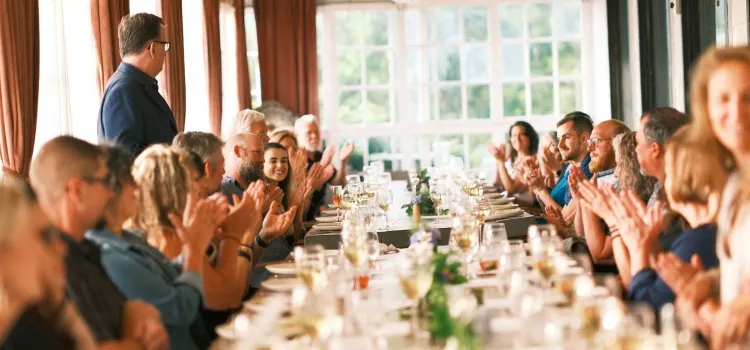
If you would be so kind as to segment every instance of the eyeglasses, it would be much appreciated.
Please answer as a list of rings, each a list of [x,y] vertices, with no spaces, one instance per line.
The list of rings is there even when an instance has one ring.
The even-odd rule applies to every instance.
[[[101,177],[102,178],[98,178],[91,176],[83,176],[82,179],[89,183],[98,183],[112,190],[116,193],[120,191],[120,183],[110,174],[108,174]]]
[[[591,146],[595,147],[601,142],[605,141],[612,140],[612,138],[601,138],[593,137],[595,138],[591,138],[586,141],[587,146],[591,147]]]
[[[155,40],[153,42],[164,44],[165,46],[164,45],[165,52],[167,52],[169,51],[171,47],[171,43],[169,41],[165,41]]]

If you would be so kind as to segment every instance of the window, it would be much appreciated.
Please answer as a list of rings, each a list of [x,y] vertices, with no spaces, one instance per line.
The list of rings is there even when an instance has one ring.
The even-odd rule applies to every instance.
[[[89,3],[85,2],[64,2],[60,0],[41,0],[39,4],[40,26],[40,77],[39,102],[35,143],[35,152],[49,140],[61,134],[69,134],[91,142],[97,142],[96,125],[100,101],[96,75],[97,58],[90,20],[80,21],[80,13],[90,13]]]
[[[332,5],[320,7],[318,18],[318,45],[321,82],[321,119],[325,135],[336,145],[352,139],[359,146],[349,163],[355,171],[371,160],[385,160],[395,169],[421,167],[448,162],[450,156],[458,157],[469,168],[491,170],[494,164],[486,148],[490,140],[505,141],[509,126],[517,120],[527,120],[540,132],[552,130],[561,116],[573,110],[593,108],[594,96],[586,96],[583,86],[590,83],[593,68],[586,68],[584,29],[586,3],[580,0],[517,1],[495,0],[477,0],[466,6],[463,2],[445,0],[438,4],[426,2],[403,7],[388,4]],[[609,99],[608,95],[596,97]]]
[[[184,1],[183,6],[183,33],[186,89],[186,104],[185,131],[211,131],[210,123],[208,99],[207,75],[204,55],[203,6],[201,1]]]
[[[237,88],[237,84],[236,35],[234,7],[225,3],[220,3],[220,12],[219,16],[222,68],[222,134],[227,135],[232,127],[234,118],[239,110],[239,105]]]
[[[247,50],[251,87],[252,106],[256,108],[262,105],[261,84],[259,62],[257,32],[254,9],[250,7],[245,7],[245,23]]]

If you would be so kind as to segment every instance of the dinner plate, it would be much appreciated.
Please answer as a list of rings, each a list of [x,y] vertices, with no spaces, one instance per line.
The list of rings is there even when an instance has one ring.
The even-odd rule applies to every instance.
[[[424,215],[420,217],[422,218],[420,219],[428,219],[426,220],[439,219],[437,218],[443,219],[450,218],[450,215],[439,215],[441,216],[435,215]]]
[[[278,320],[275,328],[274,326],[275,331],[280,333],[281,336],[287,338],[299,336],[304,334],[304,329],[299,324],[299,322],[292,317],[286,317]],[[238,339],[239,335],[235,331],[233,324],[231,322],[227,322],[216,327],[215,329],[217,334],[222,338],[230,340]],[[247,336],[251,336],[251,330],[244,333]]]
[[[270,305],[267,302],[267,298],[263,296],[256,296],[251,299],[243,303],[245,308],[255,312],[260,312]],[[280,310],[283,312],[289,311],[291,306],[291,296],[282,294],[273,294],[276,296],[283,295],[285,302],[283,305],[284,310]]]
[[[279,262],[275,263],[269,264],[265,266],[268,271],[275,274],[284,275],[296,275],[296,268],[294,263],[290,262]]]
[[[325,216],[321,217],[316,217],[315,220],[320,223],[336,223],[338,222],[338,218],[334,216]]]
[[[506,198],[502,198],[490,199],[489,202],[490,205],[499,205],[511,203],[515,200],[515,197],[508,197]]]
[[[337,214],[337,210],[335,209],[327,209],[325,210],[321,210],[321,214],[327,216],[336,216]],[[339,213],[343,212],[343,210],[339,212]]]
[[[342,225],[339,223],[335,223],[331,224],[325,223],[327,224],[317,224],[313,226],[313,229],[315,229],[319,231],[324,231],[328,232],[333,231],[338,231],[342,230]]]
[[[280,292],[290,292],[298,285],[302,283],[301,279],[295,278],[271,278],[261,283],[262,287],[263,287],[271,291]]]
[[[504,196],[503,193],[499,193],[495,192],[496,193],[488,193],[484,194],[484,197],[488,199],[492,199],[501,198]]]

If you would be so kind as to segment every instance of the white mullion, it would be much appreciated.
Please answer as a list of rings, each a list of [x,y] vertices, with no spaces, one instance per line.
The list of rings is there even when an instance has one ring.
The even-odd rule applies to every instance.
[[[532,107],[532,94],[530,78],[531,78],[530,65],[530,48],[529,39],[530,35],[528,31],[528,16],[527,12],[529,8],[527,4],[523,4],[522,19],[523,27],[523,31],[522,35],[524,44],[523,45],[525,76],[525,100],[526,108],[525,119],[530,120],[530,116],[533,114]]]
[[[668,21],[669,25],[669,51],[671,90],[671,96],[672,106],[677,109],[683,111],[685,110],[685,98],[684,94],[685,90],[682,47],[683,38],[681,20],[681,14],[676,9],[669,9]],[[677,6],[681,4],[679,2]]]
[[[559,43],[556,36],[556,16],[558,9],[558,3],[551,3],[552,15],[550,19],[550,23],[552,30],[552,35],[550,44],[553,61],[553,68],[552,76],[553,84],[553,107],[552,116],[561,116],[559,107],[560,103],[559,82],[559,66],[558,47]]]
[[[395,30],[395,48],[393,52],[393,65],[392,69],[393,75],[397,82],[393,92],[395,100],[394,106],[398,106],[397,113],[394,114],[394,121],[397,139],[394,141],[400,144],[399,151],[402,156],[401,165],[410,164],[409,167],[413,166],[413,144],[409,142],[409,137],[399,132],[402,128],[400,126],[406,119],[406,115],[415,115],[417,111],[410,111],[409,106],[414,104],[409,102],[411,99],[411,91],[408,79],[409,72],[412,67],[407,67],[409,63],[406,46],[406,9],[397,9],[395,12],[395,19],[393,22],[395,29],[391,29],[392,34]]]

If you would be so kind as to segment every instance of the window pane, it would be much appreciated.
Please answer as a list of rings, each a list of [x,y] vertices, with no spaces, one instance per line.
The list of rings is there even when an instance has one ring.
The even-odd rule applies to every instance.
[[[261,105],[262,98],[261,93],[260,71],[259,66],[259,60],[257,52],[247,54],[250,68],[251,90],[252,106],[257,107]]]
[[[38,151],[44,143],[61,133],[62,129],[61,123],[63,116],[60,105],[60,76],[58,67],[57,32],[55,25],[55,6],[53,0],[39,0],[39,6],[40,67],[39,98],[37,117],[37,123],[35,136],[34,153]]]
[[[227,134],[231,129],[234,117],[239,110],[239,105],[237,88],[237,84],[236,37],[234,7],[220,2],[220,42],[222,65],[222,134]]]
[[[420,90],[417,88],[409,89],[409,94],[406,102],[407,108],[403,113],[399,113],[399,118],[398,122],[417,122],[423,119],[428,119],[426,118],[422,118],[422,110],[420,100]]]
[[[339,83],[342,85],[359,85],[362,83],[361,76],[361,53],[356,51],[348,51],[346,52],[342,52],[338,54],[338,71]]]
[[[532,100],[531,113],[536,116],[549,115],[553,113],[553,104],[554,100],[553,89],[553,82],[538,82],[530,84]]]
[[[562,42],[558,44],[558,54],[559,74],[564,76],[569,75],[578,75],[580,72],[581,50],[579,42]]]
[[[438,99],[439,111],[438,119],[443,120],[453,120],[461,118],[461,109],[462,104],[461,91],[461,87],[443,87],[438,90]]]
[[[362,101],[361,91],[345,91],[340,93],[339,106],[339,117],[342,124],[357,124],[362,122],[362,117],[360,108]]]
[[[529,45],[530,72],[532,77],[537,76],[551,76],[553,73],[552,43],[536,43]]]
[[[371,90],[366,92],[367,98],[367,123],[386,123],[390,122],[390,95],[389,91],[383,91]]]
[[[458,47],[441,47],[432,51],[437,57],[437,77],[439,81],[457,81],[461,79],[460,64],[460,56]]]
[[[524,52],[524,43],[510,43],[508,44],[503,44],[501,50],[502,55],[501,60],[503,79],[507,80],[512,79],[521,79],[525,77],[525,66],[526,62]]]
[[[448,135],[441,135],[437,138],[439,142],[446,142],[449,146],[449,151],[452,156],[460,157],[460,158],[465,160],[464,150],[463,143],[463,135],[457,134],[450,134]],[[437,158],[441,155],[436,155]]]
[[[576,81],[571,81],[567,82],[559,82],[560,105],[559,109],[561,113],[567,113],[571,112],[575,110],[579,110],[581,105],[581,94],[578,82]]]
[[[338,46],[358,46],[362,44],[362,30],[363,32],[362,23],[362,13],[359,11],[336,11],[336,34]]]
[[[490,89],[488,85],[481,85],[477,86],[471,86],[467,87],[467,92],[468,98],[467,102],[468,110],[468,118],[473,119],[489,119],[491,115],[490,108]]]
[[[156,13],[156,0],[129,0],[129,9],[131,14],[140,13],[152,13],[152,14]],[[40,4],[41,6],[41,1]]]
[[[529,6],[528,11],[529,20],[528,18],[529,33],[530,37],[544,37],[552,35],[552,27],[551,23],[552,13],[551,4],[536,3]]]
[[[245,7],[245,19],[246,41],[247,49],[250,51],[258,51],[257,36],[257,30],[254,11],[252,7]],[[318,33],[318,38],[322,37]],[[132,0],[131,1],[131,8],[132,6]]]
[[[501,37],[506,38],[519,38],[524,36],[524,15],[523,6],[519,4],[509,4],[507,5],[500,5],[499,9]]]
[[[389,44],[390,31],[389,30],[389,13],[385,12],[367,12],[365,16],[366,20],[365,45],[372,46],[385,46]]]
[[[422,76],[422,63],[424,59],[423,50],[409,50],[407,55],[408,59],[406,70],[408,71],[409,83],[414,84],[427,81],[426,77]]]
[[[472,134],[468,135],[469,151],[469,165],[471,169],[483,168],[484,163],[488,160],[492,160],[490,157],[487,146],[491,139],[491,133],[483,133],[481,134]]]
[[[505,116],[525,116],[526,112],[525,83],[512,83],[510,84],[503,84],[503,108]]]
[[[367,85],[382,85],[389,84],[390,80],[390,66],[389,53],[381,51],[379,52],[371,52],[367,54],[366,59]]]
[[[465,8],[463,13],[464,27],[464,41],[469,42],[483,42],[487,41],[488,34],[487,11],[486,7],[471,7],[469,8]]]
[[[381,136],[379,137],[372,137],[368,139],[368,154],[372,156],[372,155],[377,154],[389,154],[392,152],[390,142],[391,144],[391,137]]]
[[[207,75],[205,68],[204,53],[204,42],[203,29],[201,25],[185,25],[183,31],[185,66],[186,94],[186,114],[185,127],[186,131],[210,131],[210,124],[208,106]],[[184,23],[202,23],[203,17],[203,8],[201,2],[185,2],[183,5],[183,13]]]
[[[349,159],[348,165],[350,170],[357,171],[362,171],[363,167],[365,163],[365,152],[367,149],[367,143],[366,139],[360,138],[355,139],[344,139],[340,141],[339,147],[343,146],[346,142],[353,141],[355,146],[352,154]]]
[[[556,19],[557,35],[562,36],[575,36],[580,35],[581,10],[579,2],[565,2],[557,4]]]
[[[436,41],[441,43],[448,42],[456,42],[460,40],[459,31],[458,8],[452,7],[442,7],[431,10],[436,28]]]
[[[489,82],[490,80],[489,47],[485,45],[469,45],[464,47],[463,51],[464,53],[464,57],[466,77],[466,82]]]
[[[421,37],[422,28],[423,24],[421,16],[418,10],[411,9],[406,11],[405,16],[405,29],[406,41],[407,45],[417,45],[422,42]]]

